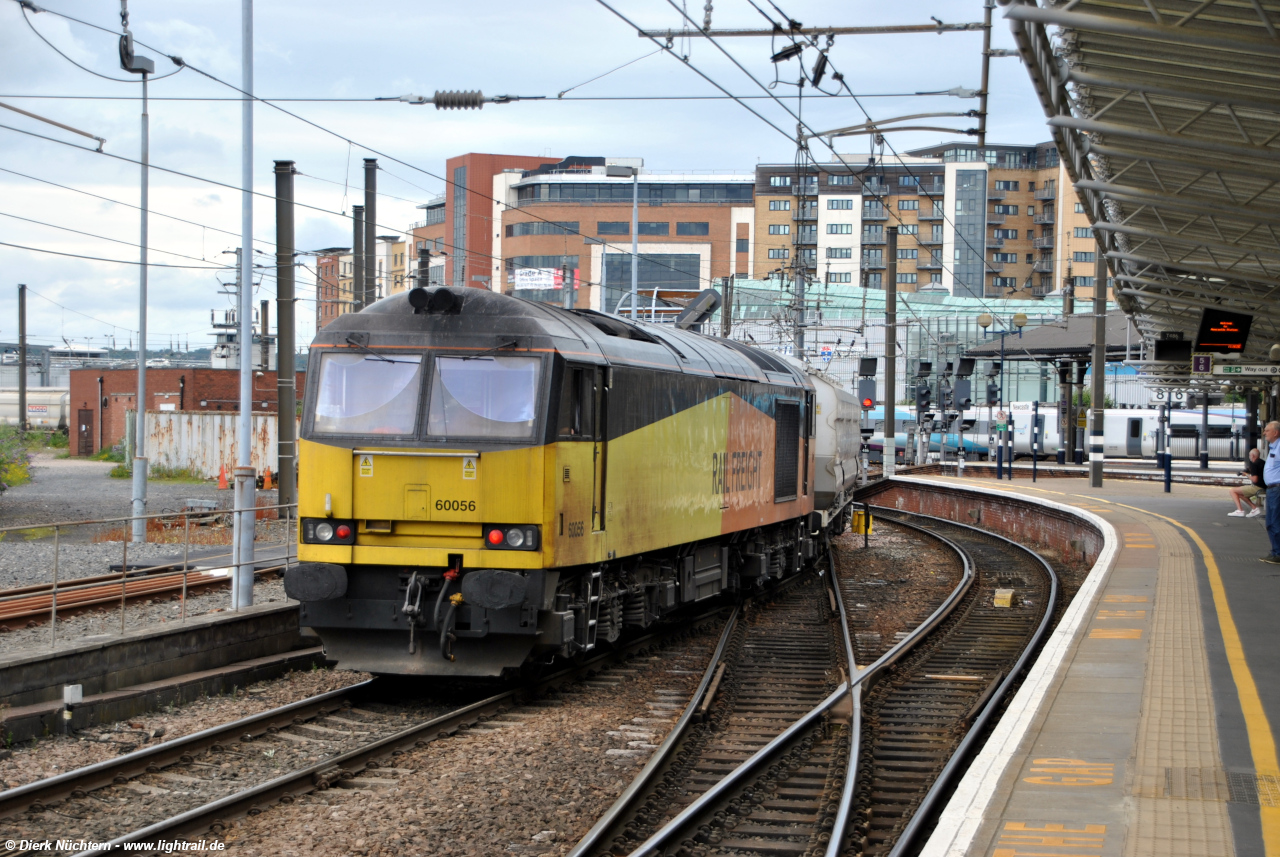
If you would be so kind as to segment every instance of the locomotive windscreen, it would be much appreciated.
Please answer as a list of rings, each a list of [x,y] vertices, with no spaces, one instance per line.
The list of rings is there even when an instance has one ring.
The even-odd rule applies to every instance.
[[[536,423],[541,358],[511,356],[471,357],[437,357],[432,379],[427,431],[433,436],[502,438],[517,439],[531,437]]]
[[[410,435],[414,433],[418,408],[422,357],[409,355],[386,357],[362,354],[326,353],[321,356],[319,385],[313,431],[320,434],[358,435],[365,434]]]

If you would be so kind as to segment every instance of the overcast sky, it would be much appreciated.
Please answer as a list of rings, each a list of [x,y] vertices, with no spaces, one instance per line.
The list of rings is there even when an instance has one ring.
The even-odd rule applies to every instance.
[[[413,206],[443,192],[444,160],[469,151],[516,154],[641,157],[652,170],[752,171],[757,162],[791,162],[795,143],[731,100],[657,100],[720,94],[695,68],[736,95],[763,96],[762,90],[705,40],[675,43],[687,63],[656,47],[598,2],[284,2],[257,2],[255,11],[254,92],[261,98],[371,99],[454,89],[482,89],[486,95],[548,96],[547,100],[446,112],[429,106],[351,101],[282,103],[283,107],[337,134],[326,133],[260,103],[255,107],[254,187],[273,194],[272,160],[297,161],[297,200],[320,209],[297,211],[297,249],[350,245],[350,226],[338,215],[362,200],[362,159],[381,151],[377,221],[389,230],[404,230],[418,215]],[[241,123],[239,102],[162,99],[236,99],[237,93],[189,69],[150,85],[151,163],[232,187],[151,171],[150,261],[195,266],[230,264],[240,228]],[[35,343],[137,341],[138,267],[0,247],[0,341],[17,341],[16,283],[29,285],[28,331]],[[104,152],[135,160],[140,152],[138,82],[103,80],[60,56],[26,25],[16,0],[0,0],[0,100],[106,139]],[[977,99],[878,96],[979,86],[981,32],[838,37],[829,57],[873,118],[976,109]],[[0,242],[88,256],[137,261],[138,210],[0,171]],[[156,61],[157,76],[175,69],[167,53],[237,86],[241,83],[240,4],[226,0],[133,0],[129,5],[131,31]],[[140,167],[92,152],[94,142],[7,110],[0,111],[0,168],[137,206]],[[218,288],[233,272],[153,267],[150,272],[149,347],[211,345],[209,311],[232,305]],[[807,27],[981,21],[980,1],[811,2],[777,4]],[[995,59],[992,66],[989,142],[1031,144],[1048,139],[1042,112],[1018,59]],[[29,15],[31,26],[71,59],[99,74],[122,79],[115,37],[51,14]],[[720,42],[759,81],[796,80],[797,60],[772,65],[769,38],[735,38]],[[866,121],[853,100],[804,98],[803,117],[817,131]],[[621,0],[613,7],[640,26],[661,30],[681,26],[680,14],[665,0]],[[119,32],[118,8],[111,2],[50,1],[49,8]],[[714,3],[712,27],[760,27],[766,22],[747,0]],[[313,275],[299,270],[298,340],[306,343],[314,332]],[[274,206],[259,196],[254,207],[255,248],[274,252]],[[797,124],[776,102],[757,98],[746,103],[790,134]],[[902,133],[889,138],[898,151],[955,138],[941,133]],[[1007,25],[997,9],[992,44],[1013,48]],[[840,152],[866,153],[866,137],[836,141]],[[928,119],[929,124],[969,129],[976,119]],[[780,83],[773,91],[795,108],[797,87]],[[275,298],[270,275],[255,290],[255,299]],[[16,219],[11,214],[103,237],[97,238]],[[23,129],[81,148],[28,136],[7,128]],[[700,22],[705,9],[690,1],[688,13]],[[590,79],[633,59],[638,61],[591,83]],[[655,100],[584,100],[641,96]]]

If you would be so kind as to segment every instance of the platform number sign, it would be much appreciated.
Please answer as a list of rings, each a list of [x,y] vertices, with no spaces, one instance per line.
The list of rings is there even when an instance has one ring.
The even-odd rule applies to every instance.
[[[1192,355],[1191,370],[1191,375],[1213,375],[1213,355],[1208,353],[1196,353]]]

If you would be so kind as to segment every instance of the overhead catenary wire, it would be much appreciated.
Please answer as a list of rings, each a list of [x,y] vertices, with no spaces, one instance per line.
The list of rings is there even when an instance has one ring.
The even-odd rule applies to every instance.
[[[845,169],[854,174],[853,167],[842,159],[832,146],[828,143],[809,126],[779,98],[749,72],[715,39],[708,34],[671,0],[667,0],[668,4],[681,13],[690,26],[700,30],[705,38],[710,42],[773,100],[779,104],[789,115],[796,119],[798,127],[807,130],[812,138],[819,139]],[[854,100],[869,121],[873,121],[868,112],[848,86],[843,75],[831,63],[832,77],[840,82],[842,86]],[[984,269],[984,287],[986,262],[985,252],[976,250],[964,235],[960,235],[954,224],[943,209],[941,213],[944,221],[952,225],[953,233],[957,234],[968,248],[982,260]],[[890,144],[886,143],[895,157],[910,177],[916,178],[901,156]],[[634,27],[635,25],[611,7],[603,0],[596,1]],[[940,266],[955,278],[955,272],[940,256],[936,256]],[[994,308],[987,304],[984,295],[975,295],[981,304],[994,314],[998,314]],[[900,214],[886,207],[887,211],[902,225],[906,225]],[[705,79],[710,79],[690,64],[686,58],[681,58],[683,62]],[[780,130],[771,121],[768,124],[776,130]],[[785,132],[781,132],[789,139],[793,139]],[[723,87],[713,84],[723,91]],[[793,35],[792,40],[796,43]]]

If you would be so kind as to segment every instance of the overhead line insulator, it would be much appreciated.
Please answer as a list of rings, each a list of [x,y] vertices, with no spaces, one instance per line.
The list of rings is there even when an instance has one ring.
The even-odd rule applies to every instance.
[[[485,100],[482,91],[435,91],[432,101],[437,109],[481,109]]]

